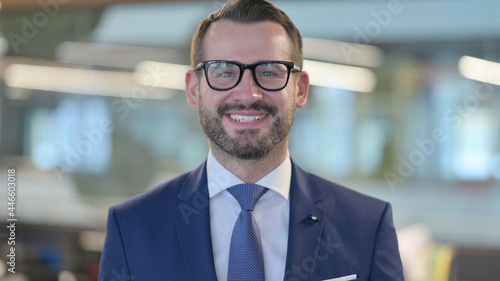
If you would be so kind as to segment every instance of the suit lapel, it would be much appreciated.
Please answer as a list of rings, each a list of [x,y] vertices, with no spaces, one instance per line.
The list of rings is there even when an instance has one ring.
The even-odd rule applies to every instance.
[[[214,263],[211,239],[209,208],[209,201],[206,170],[206,163],[189,174],[180,190],[177,202],[177,206],[175,220],[177,232],[184,262],[190,280],[217,280]]]
[[[292,177],[290,191],[290,214],[288,246],[285,274],[285,280],[293,279],[294,280],[311,280],[316,264],[320,241],[326,214],[325,210],[317,206],[316,203],[322,200],[321,194],[317,191],[316,185],[307,174],[292,162]],[[319,220],[310,219],[311,214],[317,216]]]
[[[190,280],[217,280],[214,263],[211,238],[208,191],[206,169],[206,163],[189,174],[179,192],[175,220],[176,227],[183,258]],[[316,264],[326,212],[315,204],[323,199],[315,184],[307,174],[292,162],[292,177],[290,191],[290,216],[288,245],[285,275],[286,280],[297,277],[301,280],[311,280]],[[313,221],[309,215],[318,215],[319,221]]]

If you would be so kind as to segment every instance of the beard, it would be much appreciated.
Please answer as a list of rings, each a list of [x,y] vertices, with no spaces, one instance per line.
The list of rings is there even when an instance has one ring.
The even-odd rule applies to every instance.
[[[294,120],[295,112],[295,107],[291,106],[284,114],[278,115],[278,107],[261,102],[254,103],[248,106],[241,104],[231,104],[224,103],[218,108],[216,113],[212,113],[204,103],[200,94],[199,99],[200,110],[199,111],[199,117],[202,128],[210,141],[223,151],[232,156],[241,159],[260,159],[264,157],[287,138],[291,129]],[[264,112],[270,115],[274,120],[268,133],[261,135],[260,133],[261,129],[257,128],[237,129],[234,132],[236,136],[232,138],[225,130],[222,123],[224,115],[231,110],[255,110]]]

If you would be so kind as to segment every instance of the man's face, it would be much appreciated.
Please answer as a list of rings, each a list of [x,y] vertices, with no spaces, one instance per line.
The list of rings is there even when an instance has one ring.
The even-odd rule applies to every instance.
[[[288,145],[288,137],[295,115],[295,108],[306,104],[308,80],[306,73],[290,74],[290,79],[286,87],[279,91],[266,91],[259,87],[254,81],[250,70],[245,70],[241,80],[237,86],[227,91],[217,91],[210,88],[205,79],[204,70],[200,69],[199,81],[194,73],[188,73],[186,78],[188,101],[191,106],[199,110],[200,123],[211,143],[224,152],[241,159],[260,159],[280,144]],[[205,55],[204,60],[222,60],[235,61],[246,64],[272,60],[291,61],[291,41],[281,25],[269,21],[251,24],[240,24],[228,21],[218,21],[211,25],[204,39]]]

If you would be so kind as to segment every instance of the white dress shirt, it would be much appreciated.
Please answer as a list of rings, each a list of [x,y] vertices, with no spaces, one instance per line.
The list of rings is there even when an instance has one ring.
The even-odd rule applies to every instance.
[[[262,241],[266,280],[284,280],[288,238],[289,212],[289,194],[291,178],[291,162],[288,154],[286,159],[275,169],[256,183],[269,189],[259,200],[254,208],[253,215],[259,228]],[[236,199],[228,192],[227,188],[244,182],[229,171],[218,162],[210,151],[207,160],[207,170],[210,212],[211,233],[215,267],[218,280],[227,281],[228,263],[230,244],[233,229],[241,209]]]

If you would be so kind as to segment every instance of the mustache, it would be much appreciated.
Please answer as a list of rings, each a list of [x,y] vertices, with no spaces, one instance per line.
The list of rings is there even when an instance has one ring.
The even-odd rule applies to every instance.
[[[218,115],[221,117],[231,110],[253,110],[266,112],[272,116],[276,115],[278,111],[278,109],[276,106],[267,104],[263,102],[257,102],[247,106],[242,104],[231,104],[225,103],[220,106],[217,110]]]

